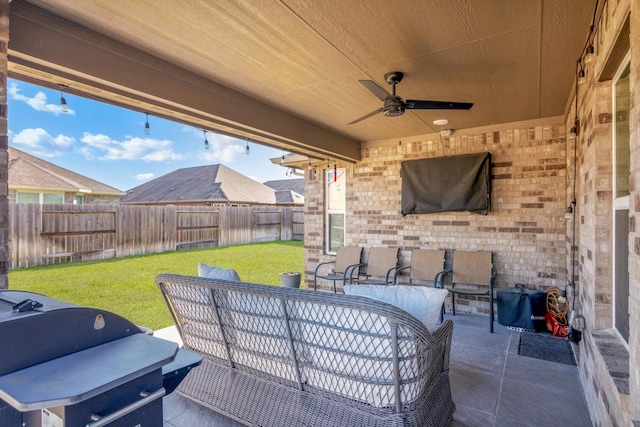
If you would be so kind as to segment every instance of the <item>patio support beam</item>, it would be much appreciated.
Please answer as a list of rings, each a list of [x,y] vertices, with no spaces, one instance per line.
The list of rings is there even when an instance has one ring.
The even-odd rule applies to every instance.
[[[341,160],[350,163],[360,160],[361,153],[360,142],[265,103],[142,51],[138,50],[85,27],[73,23],[22,1],[16,0],[10,3],[11,39],[9,46],[9,76],[56,89],[59,84],[69,85],[64,91],[131,109],[140,111],[209,130],[242,138],[247,137],[257,142],[321,159]]]

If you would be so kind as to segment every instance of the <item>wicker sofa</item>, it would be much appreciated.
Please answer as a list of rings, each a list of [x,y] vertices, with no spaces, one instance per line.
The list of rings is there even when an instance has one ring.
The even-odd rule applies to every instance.
[[[448,319],[432,334],[412,315],[392,305],[363,297],[186,276],[163,274],[155,279],[171,312],[186,348],[203,355],[203,363],[188,375],[177,390],[183,396],[247,425],[266,426],[445,426],[451,421],[455,407],[451,397],[448,368],[453,323]]]

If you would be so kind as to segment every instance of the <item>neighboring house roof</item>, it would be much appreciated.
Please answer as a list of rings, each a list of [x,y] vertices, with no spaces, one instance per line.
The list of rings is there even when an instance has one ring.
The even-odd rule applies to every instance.
[[[117,196],[123,196],[124,192],[116,188],[107,185],[26,153],[13,147],[8,147],[8,185],[10,189],[40,191],[58,191]]]
[[[293,179],[275,180],[264,182],[264,184],[272,188],[277,191],[292,191],[300,195],[304,195],[304,177],[299,179]]]
[[[272,189],[221,164],[179,169],[129,190],[119,201],[123,204],[159,204],[197,202],[259,204],[276,204],[276,197]]]
[[[305,197],[294,191],[286,190],[280,191],[275,191],[276,200],[278,204],[295,204],[304,205],[304,198]]]

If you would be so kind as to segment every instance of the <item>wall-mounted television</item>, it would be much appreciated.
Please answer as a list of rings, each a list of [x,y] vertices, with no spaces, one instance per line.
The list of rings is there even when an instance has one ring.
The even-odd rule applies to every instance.
[[[484,153],[469,154],[405,161],[401,163],[402,192],[401,207],[402,215],[468,211],[486,216],[490,210],[491,178],[491,155],[488,151]]]

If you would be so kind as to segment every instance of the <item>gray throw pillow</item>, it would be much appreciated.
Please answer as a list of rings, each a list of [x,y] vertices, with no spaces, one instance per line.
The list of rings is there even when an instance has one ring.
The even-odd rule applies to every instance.
[[[241,281],[241,280],[235,270],[231,269],[225,269],[200,263],[198,263],[198,276],[201,277],[230,281]]]

